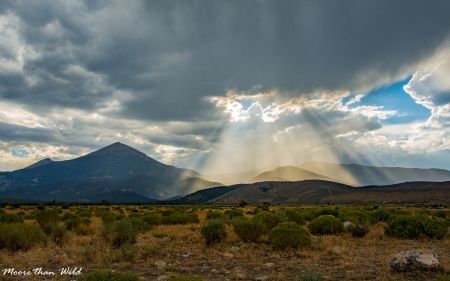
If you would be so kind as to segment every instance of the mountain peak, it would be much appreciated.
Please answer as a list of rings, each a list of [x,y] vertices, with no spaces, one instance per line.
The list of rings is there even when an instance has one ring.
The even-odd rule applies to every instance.
[[[54,162],[54,161],[49,158],[44,158],[46,159],[43,159],[31,165],[24,168],[25,169],[27,169],[36,168],[36,167],[48,164]]]
[[[98,156],[111,155],[118,156],[133,155],[147,157],[147,155],[127,145],[123,144],[119,142],[116,142],[89,154],[90,155]]]

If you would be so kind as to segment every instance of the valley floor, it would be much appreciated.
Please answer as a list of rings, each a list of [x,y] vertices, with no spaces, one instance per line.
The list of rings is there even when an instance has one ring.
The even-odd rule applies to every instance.
[[[231,226],[227,226],[228,237],[222,243],[206,246],[200,231],[201,225],[204,221],[209,207],[195,209],[200,219],[200,224],[176,225],[160,225],[145,233],[139,235],[137,242],[129,252],[116,250],[100,236],[102,222],[99,217],[91,217],[93,233],[85,236],[79,236],[69,230],[67,240],[60,246],[49,241],[45,247],[37,246],[28,251],[11,253],[5,249],[0,250],[0,280],[75,280],[75,276],[59,275],[58,269],[66,267],[82,269],[81,276],[95,270],[129,271],[136,274],[143,280],[157,280],[160,276],[176,277],[181,274],[197,276],[209,281],[222,280],[254,280],[258,277],[267,275],[269,280],[300,280],[299,276],[314,272],[324,276],[326,280],[437,280],[438,274],[450,274],[450,242],[449,238],[442,240],[427,239],[419,240],[403,240],[389,237],[384,234],[385,223],[381,222],[371,225],[369,234],[363,238],[353,238],[348,232],[340,235],[313,236],[311,245],[304,248],[296,249],[280,250],[267,243],[267,237],[263,237],[259,243],[246,243],[234,252],[231,248],[242,241],[233,231]],[[437,271],[421,271],[397,272],[389,268],[389,261],[392,256],[402,251],[422,248],[434,251],[441,258],[442,268]],[[25,271],[40,268],[44,270],[56,272],[55,276],[33,276],[22,277],[5,274],[3,270],[8,268]],[[162,260],[167,265],[158,268],[155,263]],[[244,212],[250,211],[255,207],[246,207]],[[16,213],[21,210],[6,210],[10,213]],[[32,224],[31,220],[25,222]],[[163,209],[170,207],[159,207]]]

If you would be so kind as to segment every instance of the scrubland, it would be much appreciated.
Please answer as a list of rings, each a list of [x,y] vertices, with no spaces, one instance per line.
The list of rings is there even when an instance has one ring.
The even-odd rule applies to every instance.
[[[267,276],[269,280],[439,280],[444,280],[450,273],[450,242],[447,232],[450,216],[450,209],[447,205],[375,206],[257,206],[236,207],[230,206],[155,206],[151,205],[131,206],[6,206],[0,210],[0,280],[87,280],[92,272],[101,271],[127,272],[141,280],[156,280],[165,276],[169,280],[254,280],[259,277]],[[434,251],[441,258],[441,267],[437,270],[414,270],[397,272],[390,268],[389,261],[392,256],[402,251],[422,248]],[[351,222],[354,229],[341,229],[341,225],[329,228],[333,219]],[[12,268],[16,271],[31,272],[28,276],[14,275],[4,271]],[[60,274],[60,269],[79,271],[79,275]],[[278,237],[274,228],[284,222],[285,229],[278,228]],[[405,219],[416,224],[407,226],[402,223]],[[208,233],[215,234],[207,241]],[[208,229],[204,226],[216,222]],[[35,269],[40,269],[40,274],[34,273]],[[121,280],[135,280],[129,277]],[[55,275],[46,274],[54,271]]]

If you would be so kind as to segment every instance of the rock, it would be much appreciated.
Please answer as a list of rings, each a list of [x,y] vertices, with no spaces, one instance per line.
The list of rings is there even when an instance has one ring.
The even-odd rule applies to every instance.
[[[280,255],[276,254],[273,254],[269,257],[272,258],[280,258]]]
[[[160,276],[155,280],[160,281],[169,280],[169,278],[167,276],[163,275],[161,276]]]
[[[245,275],[241,273],[237,273],[236,276],[236,278],[243,280],[247,278],[246,277]]]
[[[275,264],[273,263],[265,263],[265,266],[269,268],[273,266]]]
[[[261,270],[260,267],[254,267],[253,270],[259,272]]]
[[[193,256],[193,253],[189,251],[185,252],[181,255],[182,260],[183,259],[185,259],[191,256],[192,254]]]
[[[183,267],[183,269],[182,267],[180,271],[183,272],[190,272],[193,270],[189,267]]]
[[[230,253],[227,253],[223,254],[223,256],[229,258],[233,258],[234,256],[234,255]]]
[[[214,274],[214,273],[218,273],[218,270],[214,269],[213,268],[210,272]]]
[[[167,263],[166,265],[166,262],[159,260],[161,261],[156,261],[155,263],[155,267],[156,266],[160,268],[162,268],[166,267]]]
[[[235,246],[232,246],[230,250],[230,251],[235,252],[241,251],[240,250],[240,248]]]
[[[226,269],[223,268],[219,271],[223,274],[229,274],[232,272]]]
[[[281,267],[277,269],[279,272],[284,272],[285,270],[286,269]]]
[[[348,221],[344,221],[346,222],[343,222],[344,228],[348,228],[350,226],[354,224]]]
[[[335,246],[335,247],[332,248],[332,252],[335,254],[336,254],[340,255],[342,252],[340,247]]]
[[[169,241],[173,239],[170,237],[165,237],[161,239],[164,241]]]
[[[138,243],[134,243],[133,246],[138,247],[145,247],[146,245],[146,243],[142,242],[136,242]]]
[[[233,268],[235,271],[239,271],[242,270],[242,266],[237,266]]]
[[[391,258],[389,263],[392,268],[396,270],[405,270],[413,268],[424,269],[435,269],[440,267],[440,260],[438,256],[433,252],[429,250],[423,249],[416,250],[412,250],[404,251],[398,254]]]
[[[268,280],[269,277],[267,275],[263,275],[263,276],[258,277],[254,280],[259,281],[263,281]]]

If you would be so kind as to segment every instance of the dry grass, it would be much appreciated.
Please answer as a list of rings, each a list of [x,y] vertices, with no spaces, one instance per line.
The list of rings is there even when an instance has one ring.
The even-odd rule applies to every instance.
[[[228,237],[221,243],[207,246],[199,231],[209,208],[195,210],[200,219],[200,224],[180,225],[160,225],[149,231],[139,235],[138,242],[146,243],[144,247],[133,247],[128,254],[119,249],[115,249],[101,238],[100,232],[102,227],[101,218],[91,217],[93,233],[84,236],[68,231],[68,239],[61,247],[49,241],[45,247],[37,246],[26,252],[11,253],[4,249],[0,250],[0,270],[13,267],[17,270],[30,270],[40,267],[44,270],[56,272],[57,276],[34,276],[24,277],[0,275],[0,280],[72,280],[76,277],[60,276],[58,270],[63,267],[82,268],[82,275],[94,270],[103,270],[130,271],[137,274],[144,280],[155,280],[159,275],[177,276],[181,273],[190,273],[201,276],[206,280],[236,280],[245,276],[245,280],[254,280],[257,276],[268,275],[270,280],[294,280],[300,272],[312,269],[322,273],[329,280],[436,280],[437,274],[450,274],[450,240],[398,240],[384,235],[384,223],[378,223],[371,226],[369,234],[363,238],[354,238],[348,233],[337,236],[318,236],[312,238],[312,244],[306,248],[282,250],[273,247],[267,243],[267,236],[263,237],[260,242],[248,244],[235,253],[230,252],[230,248],[241,241],[233,232],[231,226],[227,226]],[[439,272],[429,271],[395,272],[388,266],[389,258],[403,250],[425,248],[433,251],[441,258],[442,268]],[[9,213],[17,213],[23,211],[28,214],[35,208],[5,209]],[[164,268],[158,268],[154,265],[157,260],[164,260],[168,265]],[[224,253],[233,253],[233,258],[225,257]],[[186,259],[181,256],[185,253],[191,253]],[[34,224],[35,220],[28,220],[24,223]],[[138,207],[140,213],[149,211]],[[254,208],[246,207],[244,213]],[[155,207],[159,209],[166,209],[170,207]],[[75,207],[69,210],[75,212]]]

